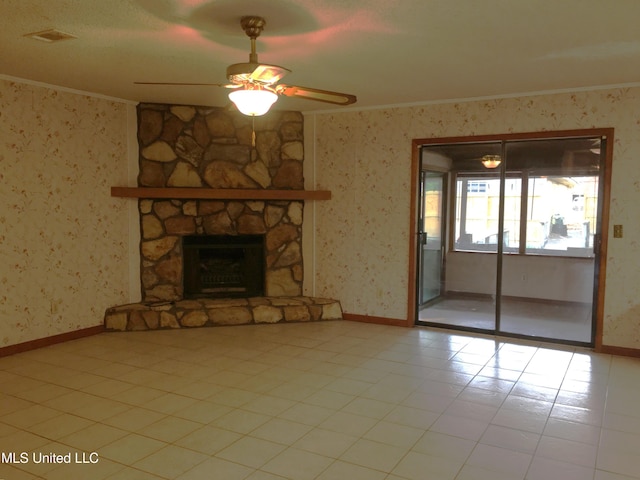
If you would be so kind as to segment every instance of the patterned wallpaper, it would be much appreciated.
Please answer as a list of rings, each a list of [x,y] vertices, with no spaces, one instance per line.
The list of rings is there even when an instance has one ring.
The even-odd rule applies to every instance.
[[[0,347],[102,324],[106,307],[127,302],[129,297],[128,260],[128,213],[126,201],[110,197],[110,186],[127,184],[127,104],[25,84],[0,80]]]
[[[640,268],[640,224],[636,222],[640,196],[640,88],[622,88],[565,94],[546,95],[373,110],[310,114],[305,117],[305,122],[314,122],[315,137],[306,139],[307,149],[315,152],[315,156],[307,155],[306,161],[314,161],[316,188],[332,190],[332,201],[316,203],[316,294],[341,300],[344,312],[400,319],[407,316],[411,139],[418,138],[478,135],[538,131],[614,127],[615,135],[610,216],[610,225],[623,223],[625,235],[623,239],[609,239],[604,322],[604,345],[640,348]]]
[[[640,169],[636,167],[640,152],[640,87],[575,93],[372,110],[306,115],[305,122],[314,122],[315,136],[305,142],[313,147],[314,155],[307,155],[306,162],[313,161],[315,188],[332,190],[332,201],[315,202],[315,294],[340,299],[345,312],[391,318],[406,318],[411,140],[415,138],[603,127],[615,127],[610,224],[624,224],[625,238],[609,240],[604,323],[604,344],[640,349],[640,302],[638,298],[640,247],[636,205],[640,192]],[[127,184],[127,104],[8,81],[0,80],[0,347],[101,324],[106,307],[129,302],[129,240],[127,200],[110,197],[109,186]]]

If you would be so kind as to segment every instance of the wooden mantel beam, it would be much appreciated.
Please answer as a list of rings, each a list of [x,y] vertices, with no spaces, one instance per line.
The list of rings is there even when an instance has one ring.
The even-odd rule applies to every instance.
[[[200,188],[187,188],[171,187],[163,188],[141,187],[111,187],[111,197],[118,197],[154,199],[200,199],[223,200],[282,200],[286,201],[299,200],[329,200],[332,192],[324,190],[279,190],[257,189],[222,189]]]

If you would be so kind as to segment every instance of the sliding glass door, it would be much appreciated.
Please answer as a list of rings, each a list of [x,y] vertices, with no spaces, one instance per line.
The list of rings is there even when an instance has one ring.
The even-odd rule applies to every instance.
[[[600,136],[575,137],[436,144],[422,146],[422,170],[428,173],[433,159],[446,159],[447,171],[439,174],[449,186],[447,202],[450,208],[442,229],[441,282],[437,296],[421,297],[418,308],[418,323],[437,325],[589,345],[593,344],[595,331],[594,300],[596,293],[602,206],[602,177],[605,139]],[[424,285],[425,271],[419,271],[420,285]]]

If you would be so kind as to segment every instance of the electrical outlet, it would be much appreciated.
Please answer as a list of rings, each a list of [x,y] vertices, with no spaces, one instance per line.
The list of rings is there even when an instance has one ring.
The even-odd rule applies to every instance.
[[[613,237],[616,238],[622,238],[623,236],[623,226],[621,225],[614,225],[613,228]]]

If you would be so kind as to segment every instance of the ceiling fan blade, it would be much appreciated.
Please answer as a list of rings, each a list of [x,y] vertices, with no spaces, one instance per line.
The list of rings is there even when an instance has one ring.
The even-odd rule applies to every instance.
[[[286,85],[280,84],[275,87],[277,93],[287,96],[301,98],[318,101],[340,105],[347,105],[355,103],[358,98],[354,95],[324,90],[306,87]]]
[[[211,86],[227,88],[237,88],[242,85],[229,84],[209,83],[185,83],[177,82],[179,83],[167,82],[134,82],[134,84],[141,85],[147,85],[170,86]]]
[[[281,79],[288,73],[291,71],[286,68],[274,65],[259,64],[253,71],[249,76],[249,80],[257,82],[271,85],[277,82]]]

